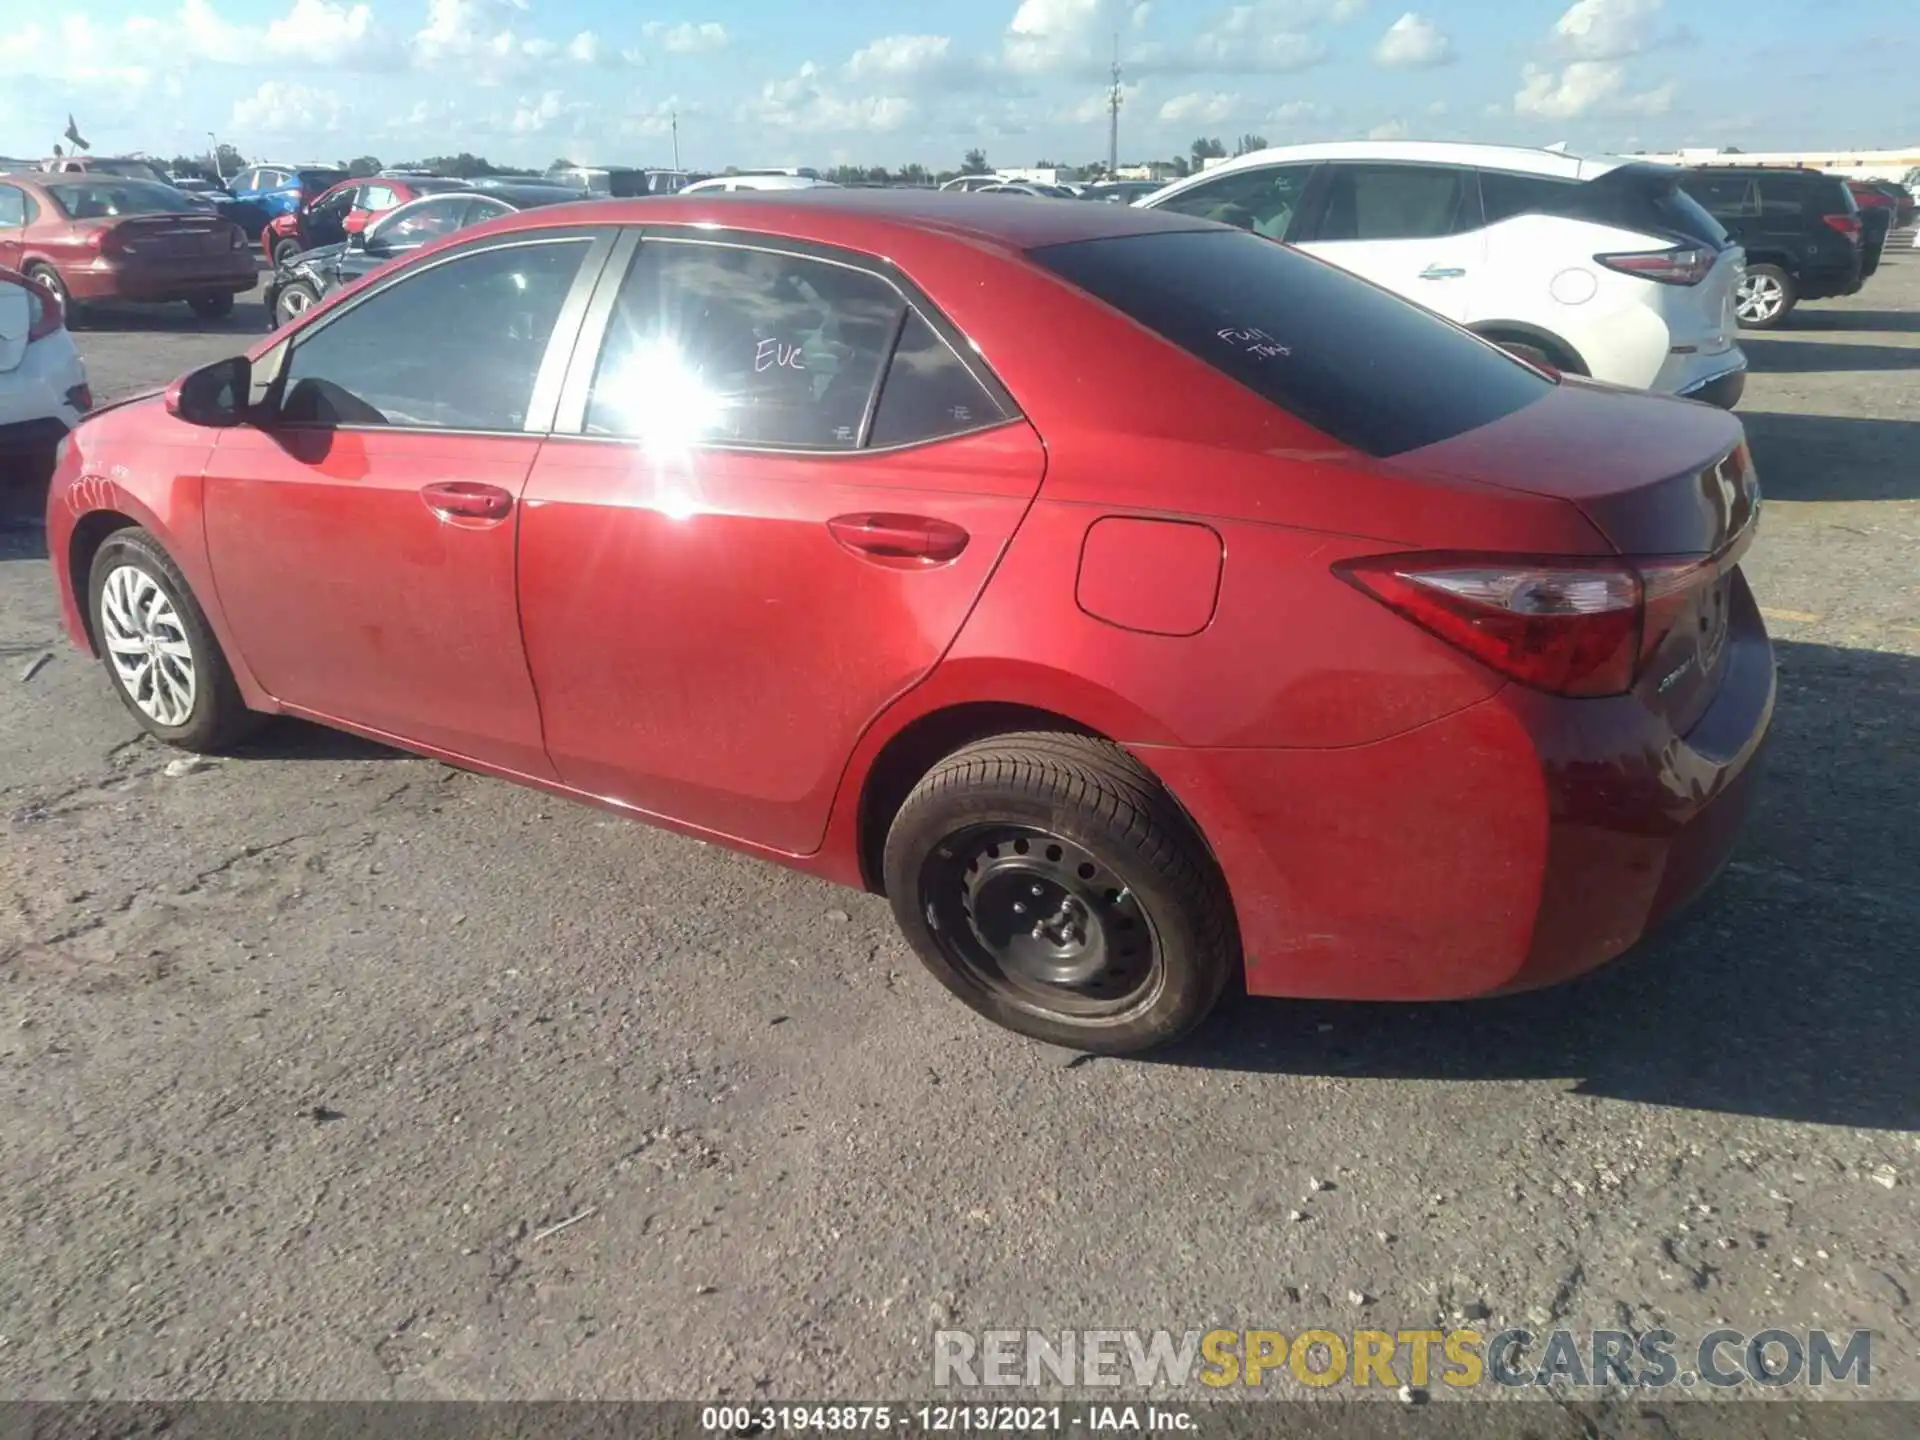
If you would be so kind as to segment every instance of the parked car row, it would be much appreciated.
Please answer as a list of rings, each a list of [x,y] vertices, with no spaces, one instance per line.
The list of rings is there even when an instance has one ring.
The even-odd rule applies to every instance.
[[[1231,983],[1268,995],[1427,1000],[1550,983],[1602,964],[1707,886],[1739,832],[1776,693],[1770,642],[1740,564],[1754,537],[1759,493],[1739,422],[1717,408],[1593,381],[1512,353],[1346,267],[1473,295],[1489,267],[1513,266],[1559,304],[1633,319],[1646,341],[1604,351],[1679,390],[1737,357],[1727,327],[1739,253],[1667,174],[1637,167],[1345,158],[1264,174],[1257,160],[1141,206],[846,189],[550,204],[470,191],[421,197],[353,236],[385,261],[237,355],[95,413],[68,438],[48,492],[47,539],[64,625],[148,734],[191,751],[226,748],[269,714],[296,714],[883,893],[922,961],[968,1006],[1024,1034],[1094,1052],[1135,1052],[1190,1031]],[[1557,280],[1571,237],[1586,247],[1586,299]]]
[[[579,192],[555,185],[492,182],[479,185],[418,181],[419,198],[380,212],[346,210],[340,240],[280,255],[264,297],[270,325],[285,324],[337,289],[354,284],[383,265],[455,231],[523,209],[580,200]]]

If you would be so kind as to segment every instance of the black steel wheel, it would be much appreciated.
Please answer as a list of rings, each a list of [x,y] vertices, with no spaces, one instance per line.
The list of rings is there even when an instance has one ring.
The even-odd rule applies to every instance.
[[[1098,1053],[1127,1054],[1165,1043],[1189,1031],[1207,1015],[1238,964],[1237,930],[1223,881],[1185,817],[1144,768],[1116,746],[1079,735],[1032,732],[988,738],[959,750],[935,766],[910,793],[890,829],[885,856],[885,886],[901,927],[930,971],[971,1007],[1008,1028],[1048,1041]]]

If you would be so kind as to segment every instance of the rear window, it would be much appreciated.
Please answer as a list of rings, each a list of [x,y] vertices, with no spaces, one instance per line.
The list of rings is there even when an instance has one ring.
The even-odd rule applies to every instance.
[[[148,214],[197,213],[189,197],[169,186],[144,181],[104,177],[96,179],[65,178],[45,183],[46,194],[66,217],[72,219],[99,219]]]
[[[297,179],[302,188],[310,194],[316,194],[349,178],[347,172],[336,170],[303,170],[298,172]]]
[[[1426,446],[1500,420],[1552,392],[1553,380],[1396,295],[1282,245],[1245,231],[1225,229],[1125,236],[1043,247],[1032,252],[1032,259],[1327,435],[1369,455],[1384,457]]]
[[[168,184],[165,176],[153,165],[137,160],[105,160],[89,162],[88,172]]]
[[[1631,165],[1614,169],[1580,186],[1570,199],[1567,212],[1576,218],[1724,248],[1731,238],[1717,219],[1681,186],[1681,173],[1663,168]]]

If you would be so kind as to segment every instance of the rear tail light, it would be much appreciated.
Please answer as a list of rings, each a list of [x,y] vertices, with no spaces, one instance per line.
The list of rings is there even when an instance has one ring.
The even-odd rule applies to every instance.
[[[1717,577],[1728,561],[1716,556],[1633,562],[1608,558],[1512,556],[1432,552],[1360,558],[1336,564],[1334,573],[1407,619],[1503,675],[1539,690],[1574,698],[1619,695],[1631,690],[1646,658],[1658,648],[1693,591]]]
[[[107,226],[88,232],[86,243],[106,256],[134,254],[136,248],[130,236],[118,226]]]
[[[1858,242],[1862,232],[1862,223],[1857,213],[1842,213],[1824,215],[1822,219],[1828,226],[1851,240]]]
[[[1713,250],[1697,246],[1645,252],[1628,252],[1596,255],[1596,262],[1615,271],[1664,284],[1690,286],[1704,280],[1711,271],[1717,257]]]

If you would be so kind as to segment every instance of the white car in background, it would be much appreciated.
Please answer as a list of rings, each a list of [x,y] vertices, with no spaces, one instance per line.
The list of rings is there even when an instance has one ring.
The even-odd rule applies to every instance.
[[[36,281],[0,267],[0,473],[8,487],[48,475],[57,445],[93,405],[84,363],[67,328],[60,300]]]
[[[1425,306],[1530,359],[1610,383],[1696,398],[1732,408],[1744,387],[1746,359],[1737,342],[1734,297],[1745,270],[1744,253],[1709,214],[1678,188],[1674,168],[1615,158],[1583,158],[1558,151],[1436,142],[1349,142],[1262,149],[1167,186],[1137,204],[1233,223],[1298,247]]]
[[[676,193],[683,196],[720,192],[747,191],[790,191],[820,188],[841,188],[834,182],[806,176],[786,174],[741,174],[730,176],[713,177],[686,186]]]

